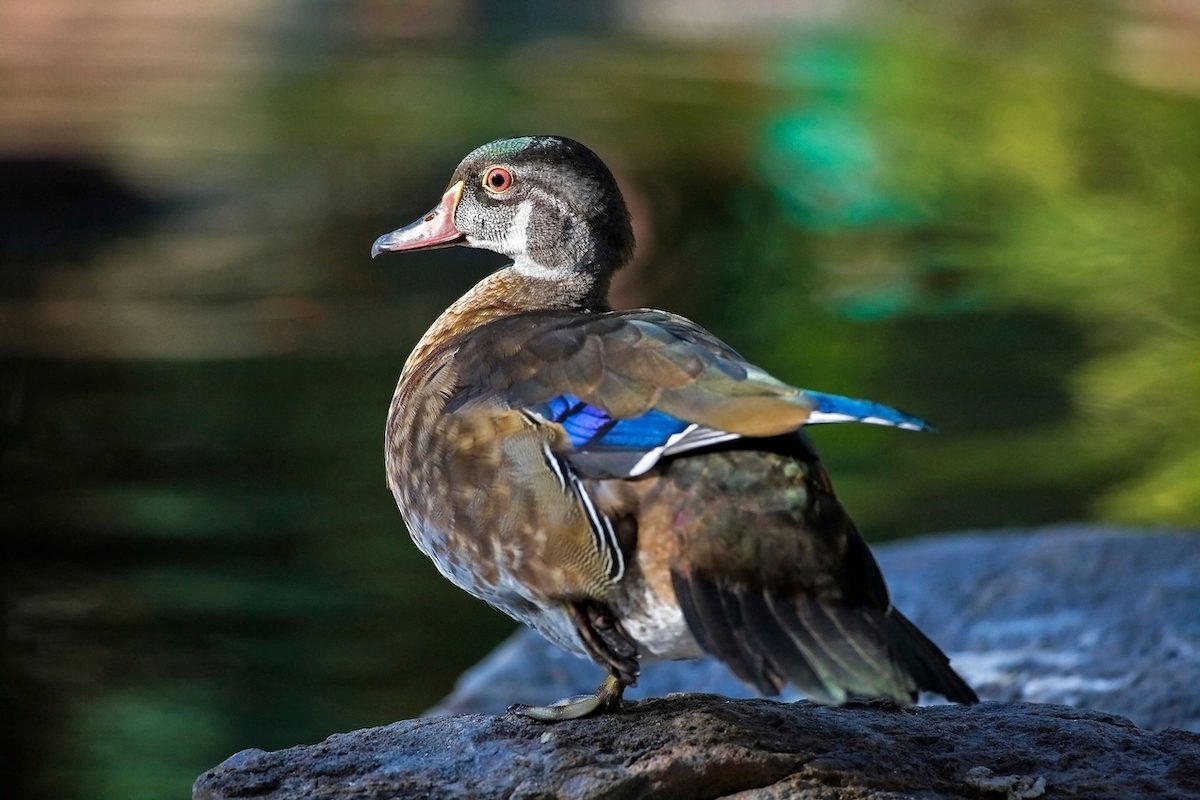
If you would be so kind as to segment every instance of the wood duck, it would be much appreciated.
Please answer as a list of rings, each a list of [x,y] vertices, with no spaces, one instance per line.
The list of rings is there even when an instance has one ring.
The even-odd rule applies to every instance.
[[[924,431],[927,423],[882,404],[792,387],[748,362],[708,331],[678,315],[651,309],[613,311],[608,300],[610,278],[631,256],[634,244],[629,215],[611,172],[591,150],[566,137],[538,136],[496,141],[474,150],[458,165],[440,202],[418,221],[378,238],[371,254],[463,245],[495,251],[513,259],[453,303],[422,337],[402,368],[386,424],[386,479],[415,543],[454,584],[609,671],[596,693],[520,710],[533,719],[556,721],[619,708],[623,691],[637,679],[640,659],[686,659],[711,654],[765,694],[777,694],[789,681],[817,702],[839,704],[853,697],[881,697],[908,704],[924,689],[967,704],[978,700],[941,651],[891,604],[885,583],[869,548],[835,495],[829,477],[800,427],[817,423],[858,422]]]

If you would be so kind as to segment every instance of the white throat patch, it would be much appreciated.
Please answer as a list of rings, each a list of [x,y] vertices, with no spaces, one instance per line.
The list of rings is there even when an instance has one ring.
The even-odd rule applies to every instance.
[[[527,277],[542,279],[552,279],[556,280],[561,277],[562,271],[540,265],[524,254],[515,258],[511,268],[518,273]]]
[[[534,205],[532,199],[527,199],[519,205],[504,238],[498,240],[491,244],[491,248],[499,252],[516,258],[518,254],[525,254],[528,244],[528,231],[533,212]]]
[[[534,204],[532,199],[527,199],[519,205],[505,236],[501,240],[483,239],[471,236],[467,237],[467,244],[473,247],[494,251],[513,258],[512,269],[524,276],[545,279],[556,279],[561,276],[561,271],[538,263],[528,254],[529,228],[533,213]]]

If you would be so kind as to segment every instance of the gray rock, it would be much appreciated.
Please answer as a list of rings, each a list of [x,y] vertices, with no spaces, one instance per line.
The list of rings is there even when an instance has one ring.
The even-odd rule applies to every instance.
[[[1179,730],[1147,730],[1097,709],[1129,716],[1148,729],[1200,727],[1200,535],[1062,529],[940,537],[877,548],[897,604],[938,642],[985,699],[1003,700],[972,707],[935,705],[906,709],[875,703],[837,708],[743,699],[752,693],[716,661],[648,664],[631,698],[666,695],[638,702],[615,715],[544,726],[514,715],[483,716],[516,702],[541,703],[593,688],[602,676],[596,667],[552,648],[531,632],[518,633],[462,678],[456,691],[432,712],[435,716],[330,737],[321,744],[274,752],[242,751],[200,777],[193,788],[196,800],[326,798],[463,797],[548,798],[698,797],[859,799],[936,798],[1200,798],[1200,735]],[[668,695],[682,689],[727,695]]]
[[[545,726],[514,715],[422,718],[330,737],[323,743],[270,753],[246,752],[202,775],[194,785],[194,800],[380,799],[385,798],[691,798],[889,800],[904,798],[1072,798],[1200,798],[1200,735],[1178,731],[1148,732],[1114,716],[1052,705],[991,703],[971,707],[935,706],[906,709],[876,703],[837,708],[759,700],[730,700],[710,695],[675,695],[639,702],[618,714]]]
[[[1200,732],[1200,572],[1200,535],[1058,527],[1029,532],[1001,532],[938,536],[875,548],[897,605],[951,655],[953,664],[985,699],[1056,703],[1116,713],[1152,730],[1173,727]],[[594,689],[603,675],[596,666],[554,648],[532,631],[520,631],[461,678],[455,691],[429,713],[498,713],[514,702],[539,704]],[[755,692],[736,679],[722,664],[713,660],[648,663],[629,698],[644,698],[680,691],[710,692],[734,698],[755,697]]]

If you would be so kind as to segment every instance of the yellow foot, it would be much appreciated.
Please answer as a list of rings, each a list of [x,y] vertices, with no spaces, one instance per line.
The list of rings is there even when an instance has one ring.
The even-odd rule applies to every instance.
[[[593,695],[579,695],[564,699],[547,706],[536,706],[514,705],[509,710],[540,722],[557,722],[582,718],[595,714],[619,710],[625,686],[616,676],[609,675]]]

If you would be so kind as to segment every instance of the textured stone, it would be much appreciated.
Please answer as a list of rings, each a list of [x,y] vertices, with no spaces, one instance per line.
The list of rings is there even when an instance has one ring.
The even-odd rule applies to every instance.
[[[703,695],[672,695],[641,701],[613,715],[546,726],[512,715],[488,716],[514,702],[540,703],[594,688],[600,670],[546,644],[530,632],[519,633],[463,677],[457,690],[431,713],[444,714],[330,737],[321,744],[273,752],[245,750],[197,779],[196,800],[419,797],[592,798],[712,797],[843,800],[921,797],[1027,800],[1038,798],[1200,797],[1200,735],[1174,728],[1200,729],[1200,545],[1200,535],[1062,529],[941,537],[880,547],[877,552],[898,604],[950,654],[956,666],[990,702],[972,707],[938,705],[904,709],[873,703],[840,708]],[[747,698],[752,693],[716,662],[649,663],[630,698],[663,695],[682,689]],[[1109,713],[1066,706],[1086,706],[1130,716],[1145,728]]]
[[[1200,798],[1200,735],[1177,731],[1149,732],[1108,714],[1040,704],[987,703],[976,707],[934,706],[905,709],[875,703],[837,708],[759,700],[730,700],[710,695],[676,695],[639,702],[617,714],[547,726],[513,715],[422,718],[330,737],[323,743],[270,753],[255,751],[238,755],[197,779],[194,800],[376,799],[409,797],[518,798],[835,798],[839,800],[921,798],[1056,798]]]

